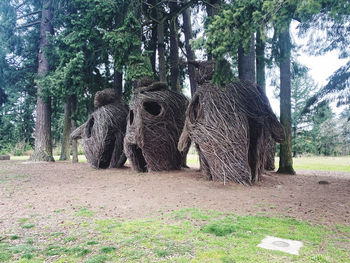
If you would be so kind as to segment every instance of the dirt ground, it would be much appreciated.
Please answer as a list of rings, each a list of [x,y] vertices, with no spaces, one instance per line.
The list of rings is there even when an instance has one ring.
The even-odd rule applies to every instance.
[[[136,218],[153,216],[179,209],[195,207],[205,209],[212,209],[239,214],[285,216],[307,220],[317,223],[331,225],[339,224],[350,225],[350,173],[305,171],[299,171],[297,175],[279,175],[273,172],[265,175],[262,182],[252,187],[246,187],[234,184],[223,185],[222,183],[208,181],[202,177],[200,173],[194,169],[169,172],[147,173],[142,174],[134,172],[130,168],[99,170],[91,169],[87,163],[72,164],[67,162],[43,163],[32,163],[17,161],[0,161],[0,230],[8,229],[19,218],[35,214],[45,215],[61,210],[73,212],[80,207],[87,207],[96,212],[96,217]],[[327,181],[328,184],[320,184],[319,181]]]

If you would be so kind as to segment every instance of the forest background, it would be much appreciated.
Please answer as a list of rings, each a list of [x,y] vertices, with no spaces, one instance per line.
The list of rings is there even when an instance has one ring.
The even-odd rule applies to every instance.
[[[227,82],[239,79],[246,79],[256,82],[265,90],[267,76],[281,101],[281,121],[292,144],[285,149],[294,156],[307,154],[318,155],[350,155],[350,3],[345,0],[301,0],[251,0],[231,1],[209,0],[169,1],[141,0],[72,0],[68,1],[32,0],[0,0],[0,154],[22,155],[33,152],[40,136],[46,139],[46,152],[52,155],[52,148],[60,152],[62,160],[70,158],[70,131],[85,122],[93,110],[93,99],[96,92],[106,88],[114,88],[128,103],[133,91],[133,82],[147,74],[157,80],[168,82],[170,89],[189,94],[185,89],[195,92],[194,69],[189,60],[216,60],[217,70],[213,81],[222,86]],[[290,39],[291,22],[298,23],[297,33],[308,41],[304,52],[315,55],[322,55],[335,50],[339,57],[348,61],[336,70],[324,86],[319,87],[310,76],[309,69],[298,61],[297,53],[300,48]],[[343,106],[340,114],[335,115],[332,104]],[[41,129],[37,124],[42,124],[47,128]]]

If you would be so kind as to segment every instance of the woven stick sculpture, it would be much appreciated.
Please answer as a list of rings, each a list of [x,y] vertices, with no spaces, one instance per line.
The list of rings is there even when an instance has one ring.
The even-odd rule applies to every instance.
[[[123,152],[123,143],[126,127],[126,120],[128,112],[128,106],[115,93],[113,89],[106,89],[96,93],[94,103],[96,109],[89,117],[88,121],[72,132],[71,137],[73,139],[82,139],[83,143],[83,150],[88,162],[92,167],[99,168],[118,168],[123,166],[126,160],[125,154]]]
[[[153,83],[150,81],[141,80],[135,90],[133,97],[130,103],[130,109],[128,118],[126,135],[124,141],[124,150],[126,155],[130,161],[134,170],[142,172],[149,171],[172,170],[180,169],[184,165],[189,146],[185,147],[181,154],[176,147],[184,125],[186,108],[188,104],[187,99],[181,94],[167,89],[167,84],[159,82]]]
[[[215,71],[215,62],[196,62],[197,70],[196,74],[198,88],[192,99],[186,112],[186,119],[185,126],[178,145],[180,151],[186,148],[190,140],[194,142],[200,158],[201,169],[208,179],[225,182],[231,181],[245,185],[249,185],[259,180],[264,168],[266,145],[270,136],[275,140],[281,143],[284,139],[284,130],[271,109],[268,99],[257,86],[249,82],[229,83],[223,90],[210,82]]]

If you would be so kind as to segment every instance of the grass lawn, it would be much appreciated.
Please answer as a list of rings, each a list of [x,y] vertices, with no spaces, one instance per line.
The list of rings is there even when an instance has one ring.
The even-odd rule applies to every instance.
[[[311,157],[299,157],[293,159],[294,169],[297,170],[312,170],[327,171],[331,171],[350,172],[350,156],[332,157],[328,157],[315,156]],[[199,166],[199,159],[197,154],[191,153],[193,154],[188,154],[187,161],[188,165],[193,166]],[[29,156],[11,156],[11,160],[21,160],[25,161],[29,159]],[[86,159],[84,155],[79,155],[79,162],[86,162]],[[276,169],[278,169],[278,156],[275,161]],[[59,161],[59,156],[54,156],[55,160]]]
[[[256,262],[313,262],[317,263],[328,262],[350,262],[350,238],[350,226],[337,226],[332,229],[286,218],[271,218],[263,216],[240,216],[212,211],[204,211],[196,209],[188,209],[175,211],[156,218],[121,221],[112,218],[94,219],[94,212],[84,207],[84,211],[77,211],[73,218],[60,223],[54,230],[50,230],[50,225],[41,230],[35,226],[28,228],[23,228],[24,222],[18,221],[18,229],[12,229],[9,235],[0,236],[0,262],[19,262],[23,263],[46,262],[81,262],[92,263],[115,262],[205,262],[239,263]],[[302,241],[304,245],[299,256],[291,255],[281,252],[262,249],[257,246],[266,235]],[[31,218],[25,224],[30,224]]]
[[[350,156],[332,157],[328,157],[315,156],[311,157],[303,157],[293,158],[293,164],[295,170],[312,170],[327,171],[331,171],[350,172]],[[199,166],[199,162],[198,155],[194,154],[189,154],[187,160],[188,164],[191,165]],[[275,161],[276,169],[278,169],[279,158],[277,157]]]
[[[293,163],[295,171],[296,170],[314,170],[327,171],[331,171],[350,172],[350,156],[334,157],[328,157],[314,156],[312,157],[303,157],[293,158]],[[276,158],[276,168],[278,168],[278,158]]]

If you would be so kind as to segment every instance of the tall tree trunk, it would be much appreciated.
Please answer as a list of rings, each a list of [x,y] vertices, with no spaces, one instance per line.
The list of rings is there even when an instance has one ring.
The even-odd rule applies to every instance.
[[[265,42],[262,37],[261,32],[262,31],[258,30],[256,36],[256,77],[257,83],[261,88],[264,92],[266,95],[266,91],[265,68]],[[276,143],[272,138],[270,134],[266,131],[265,132],[265,141],[266,139],[265,148],[265,160],[264,169],[269,171],[273,171],[275,168],[275,161]]]
[[[208,17],[213,19],[216,14],[217,16],[219,8],[219,3],[220,5],[221,0],[209,0],[209,1],[206,5],[205,3],[206,7],[207,15]],[[209,61],[213,59],[212,53],[208,51],[207,54],[207,60]]]
[[[158,56],[159,76],[160,81],[164,82],[168,81],[166,79],[166,69],[165,50],[165,46],[164,27],[164,20],[163,22],[161,15],[161,11],[158,9],[162,7],[158,7],[157,12],[157,17],[160,21],[157,26],[157,36]]]
[[[251,45],[250,49],[248,53],[246,53],[242,45],[239,45],[238,50],[238,69],[239,79],[242,80],[247,80],[255,83],[255,39],[254,34],[252,34],[251,39]]]
[[[152,22],[152,25],[151,38],[148,46],[147,49],[148,50],[150,55],[149,56],[153,74],[155,76],[157,75],[156,66],[156,62],[157,42],[157,24],[154,22]],[[151,16],[151,17],[156,18],[157,18],[157,10],[155,6],[156,5],[156,1],[154,0],[148,0],[148,3],[151,7],[151,12],[150,10]]]
[[[260,29],[259,31],[258,29],[256,36],[256,80],[257,84],[261,87],[265,94],[266,94],[266,88],[265,69],[265,42],[262,38]]]
[[[117,95],[121,97],[122,96],[123,80],[123,73],[122,73],[116,69],[114,69],[114,74],[113,79],[114,89]]]
[[[59,160],[70,160],[70,141],[71,125],[71,118],[72,112],[71,105],[72,107],[71,101],[71,97],[69,97],[64,105],[64,123],[62,140],[61,145],[61,152]]]
[[[151,41],[149,49],[151,51],[150,55],[150,59],[153,75],[156,76],[157,74],[156,66],[156,62],[157,44],[157,25],[154,25],[152,29]]]
[[[193,61],[195,60],[195,56],[190,44],[190,40],[192,39],[192,35],[191,14],[191,9],[189,8],[183,12],[183,24],[185,39],[185,47],[187,55],[187,61]],[[189,63],[188,64],[188,69],[190,84],[191,92],[191,96],[193,96],[196,90],[195,72],[195,68],[193,64]]]
[[[265,161],[264,162],[265,154],[265,144],[264,129],[263,125],[257,123],[254,119],[248,118],[249,128],[249,147],[248,160],[251,171],[251,179],[252,183],[256,182],[260,180],[260,176],[263,170]],[[248,53],[246,53],[242,45],[239,45],[238,50],[238,67],[239,79],[242,81],[246,81],[255,82],[256,77],[255,72],[255,38],[253,33],[251,39],[250,48]]]
[[[52,153],[51,123],[51,99],[49,96],[45,96],[42,92],[42,88],[38,84],[37,91],[37,103],[36,112],[35,135],[35,148],[33,153],[30,159],[33,161],[54,161]],[[47,34],[53,34],[53,27],[51,23],[53,16],[53,12],[50,6],[50,1],[44,1],[43,4],[42,14],[40,28],[39,60],[38,69],[38,75],[41,77],[45,76],[49,71],[49,63],[47,59],[44,54],[44,50],[48,45],[48,41]]]
[[[293,167],[292,152],[292,141],[291,118],[291,72],[290,68],[291,62],[291,43],[289,29],[289,23],[288,26],[284,31],[280,33],[278,41],[279,41],[280,57],[280,121],[284,128],[286,137],[285,142],[280,145],[280,156],[278,173],[282,173],[295,174]]]
[[[297,127],[295,126],[293,128],[292,126],[293,133],[293,137],[295,141],[297,134]],[[297,151],[295,150],[293,150],[293,157],[297,157]]]
[[[264,169],[268,171],[274,171],[275,169],[275,159],[276,147],[276,143],[272,137],[271,136],[269,132],[267,132],[266,135],[267,138],[264,139],[266,139],[265,148],[265,160]]]
[[[174,18],[170,20],[170,84],[171,90],[175,91],[179,91],[179,50],[178,37],[177,22],[178,20],[176,15]],[[176,11],[178,3],[173,1],[171,1],[170,3],[169,1],[170,12]]]
[[[72,153],[73,153],[72,157],[72,161],[73,163],[77,163],[78,161],[78,140],[76,139],[72,139]],[[72,113],[73,115],[76,111],[77,107],[77,97],[75,93],[73,96],[72,94],[71,105]],[[75,122],[74,116],[71,121],[72,121],[72,131],[76,129],[77,127],[76,120]]]

